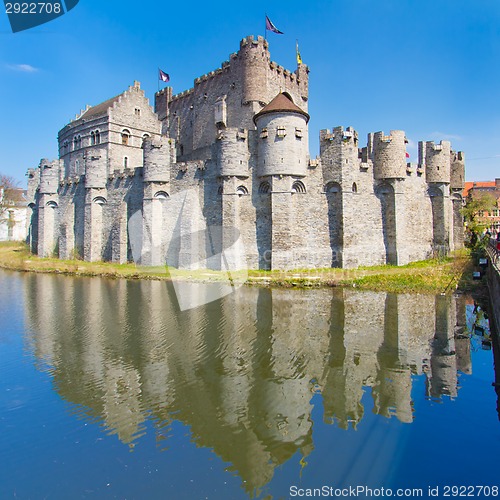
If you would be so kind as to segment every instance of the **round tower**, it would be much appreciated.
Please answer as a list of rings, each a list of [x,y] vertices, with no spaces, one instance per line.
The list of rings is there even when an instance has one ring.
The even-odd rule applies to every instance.
[[[225,128],[219,132],[218,141],[218,155],[220,171],[220,176],[236,176],[249,177],[248,165],[249,153],[248,149],[247,132],[245,129],[231,128]]]
[[[305,176],[307,172],[308,146],[308,139],[307,126],[309,119],[309,115],[294,104],[289,95],[280,93],[270,103],[254,116],[254,122],[257,127],[258,149],[258,176],[284,175]]]
[[[429,183],[450,183],[451,145],[449,141],[442,141],[437,145],[432,141],[426,141],[426,148],[425,158],[426,166],[426,181]]]
[[[390,135],[386,136],[383,132],[378,132],[374,134],[373,139],[374,165],[374,175],[375,179],[383,179],[406,178],[406,143],[405,132],[400,130],[391,130]]]
[[[159,182],[164,183],[170,181],[170,168],[175,148],[173,140],[166,137],[154,137],[156,138],[146,137],[143,142],[143,182]]]
[[[50,195],[58,193],[59,175],[59,162],[57,161],[51,162],[46,159],[42,159],[40,163],[40,194],[43,195],[45,194]]]
[[[465,160],[463,152],[451,152],[451,181],[450,186],[452,190],[462,191],[465,185]]]
[[[348,180],[346,173],[354,171],[354,166],[358,164],[358,133],[351,127],[345,128],[340,126],[333,129],[333,133],[326,129],[320,131],[320,155],[323,167],[324,178],[329,181],[342,182]]]
[[[268,43],[262,36],[258,36],[255,40],[253,36],[249,36],[240,41],[240,47],[239,56],[242,62],[243,77],[242,100],[243,104],[256,103],[267,103],[267,78],[270,61],[270,55],[268,49]]]

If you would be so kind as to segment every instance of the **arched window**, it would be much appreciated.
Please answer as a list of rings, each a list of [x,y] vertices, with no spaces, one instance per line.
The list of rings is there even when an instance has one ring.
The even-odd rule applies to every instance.
[[[78,149],[78,140],[76,136],[75,136],[73,140],[73,149],[76,150]]]
[[[428,193],[429,197],[436,197],[443,196],[443,192],[437,187],[431,187],[430,189],[429,187]]]
[[[382,196],[386,197],[390,195],[394,195],[394,188],[389,184],[384,183],[376,187],[375,192],[377,196]]]
[[[91,133],[91,145],[95,145],[96,143],[96,138],[95,133],[93,130]]]
[[[331,181],[332,182],[328,182],[325,187],[325,192],[326,194],[339,193],[341,192],[341,187],[339,183]]]
[[[236,190],[236,194],[241,197],[241,196],[246,195],[248,195],[248,190],[245,186],[241,185],[242,186],[238,186],[238,187]]]
[[[95,132],[95,142],[96,144],[100,144],[101,143],[101,139],[100,132],[101,131],[97,130]]]
[[[352,185],[352,191],[353,193],[357,193],[358,191],[357,184],[354,182]]]
[[[93,203],[94,203],[101,206],[106,204],[107,202],[107,201],[104,197],[100,196],[93,198]]]
[[[128,157],[125,156],[123,162],[123,164],[124,168],[128,168]]]
[[[54,201],[48,201],[46,204],[47,207],[55,209],[56,208],[58,208],[58,204]]]
[[[265,181],[261,183],[259,187],[259,194],[267,194],[270,192],[271,188],[270,183],[267,181]]]
[[[169,197],[168,193],[164,191],[160,191],[156,193],[155,192],[154,198],[161,200],[167,200]]]
[[[121,134],[122,141],[122,145],[129,145],[131,135],[129,130],[128,129],[124,129]]]
[[[144,144],[144,141],[151,136],[147,133],[144,133],[142,137],[142,144]]]
[[[300,194],[306,193],[306,189],[304,184],[300,181],[295,181],[292,186],[292,190],[291,188],[292,193],[302,193]]]

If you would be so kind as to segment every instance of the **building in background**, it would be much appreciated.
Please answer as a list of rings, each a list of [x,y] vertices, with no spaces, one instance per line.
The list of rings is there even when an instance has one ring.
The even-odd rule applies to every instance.
[[[490,226],[489,229],[492,233],[497,234],[500,232],[500,178],[497,178],[493,181],[467,182],[466,181],[463,196],[464,200],[473,199],[486,195],[490,195],[496,199],[496,206],[490,211],[485,211],[480,215],[481,221]]]
[[[5,194],[6,189],[0,185],[0,241],[24,241],[27,237],[27,206],[26,199],[27,191],[20,188],[8,188],[10,194],[7,198]]]

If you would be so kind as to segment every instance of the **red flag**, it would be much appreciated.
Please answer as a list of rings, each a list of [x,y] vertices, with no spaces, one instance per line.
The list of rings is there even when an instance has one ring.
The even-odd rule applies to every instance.
[[[407,151],[406,154],[406,158],[410,158],[410,155]]]

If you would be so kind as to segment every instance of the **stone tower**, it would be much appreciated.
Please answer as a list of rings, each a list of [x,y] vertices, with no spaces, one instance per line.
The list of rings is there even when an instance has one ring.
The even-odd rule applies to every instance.
[[[306,188],[303,180],[307,175],[308,152],[307,139],[308,135],[307,126],[309,119],[309,115],[293,103],[291,96],[285,93],[280,93],[253,118],[257,127],[258,155],[257,174],[263,184],[268,185],[271,193],[271,223],[272,227],[271,236],[272,268],[287,269],[293,261],[293,252],[299,251],[303,246],[300,235],[295,226],[294,221],[295,216],[300,217],[300,213],[293,209],[294,203],[293,197],[300,196],[306,193]]]
[[[429,187],[428,193],[431,199],[433,223],[433,247],[434,253],[441,255],[446,255],[451,248],[449,244],[453,242],[452,234],[453,228],[452,218],[453,216],[450,205],[451,151],[451,145],[449,141],[441,141],[438,145],[432,141],[428,141],[420,149],[425,151],[425,157],[420,160],[425,166],[426,181]]]
[[[351,126],[346,128],[339,126],[331,130],[325,129],[320,131],[320,154],[322,162],[324,186],[328,207],[328,222],[330,241],[332,248],[332,267],[341,267],[353,258],[352,254],[356,252],[360,245],[358,234],[358,225],[353,222],[359,217],[354,198],[358,193],[359,187],[358,134]]]
[[[390,134],[385,136],[384,132],[376,132],[373,137],[374,179],[378,182],[377,191],[380,197],[382,212],[382,221],[384,242],[387,263],[398,265],[407,263],[407,259],[399,253],[405,246],[406,236],[404,219],[406,215],[406,200],[404,183],[406,178],[406,139],[404,131],[398,130],[391,130]]]
[[[459,152],[451,151],[450,157],[451,161],[450,174],[450,194],[452,202],[452,209],[453,215],[452,219],[453,235],[453,248],[458,249],[464,247],[463,216],[461,212],[463,201],[462,193],[465,186],[465,158],[463,152]]]
[[[169,196],[170,188],[171,164],[175,162],[175,145],[174,141],[165,137],[159,138],[146,138],[143,143],[144,162],[143,175],[143,204],[142,249],[141,264],[146,265],[158,265],[165,264],[161,254],[163,247],[162,230],[165,205]]]
[[[59,159],[51,162],[43,158],[40,163],[40,178],[38,208],[38,245],[37,252],[40,257],[49,257],[58,254],[58,223],[59,215],[58,210],[59,198],[58,194],[60,171],[60,164]]]

